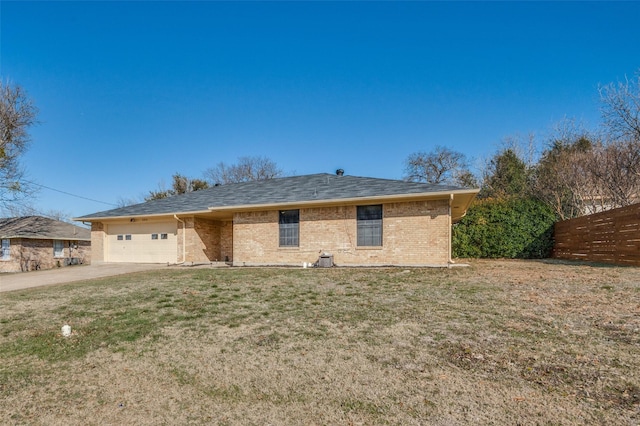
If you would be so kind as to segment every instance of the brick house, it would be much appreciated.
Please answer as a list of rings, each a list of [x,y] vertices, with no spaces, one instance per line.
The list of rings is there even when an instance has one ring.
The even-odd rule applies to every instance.
[[[91,263],[91,233],[88,229],[71,224],[39,216],[27,216],[12,218],[0,218],[0,272],[18,272],[67,266],[73,264]]]
[[[337,266],[411,265],[415,266],[446,265],[451,261],[451,225],[463,216],[478,190],[450,186],[351,176],[340,173],[297,176],[218,186],[181,195],[87,215],[74,220],[91,223],[93,262],[117,262],[194,263],[227,262],[236,266],[275,265],[299,265],[318,261],[320,255],[330,255]]]

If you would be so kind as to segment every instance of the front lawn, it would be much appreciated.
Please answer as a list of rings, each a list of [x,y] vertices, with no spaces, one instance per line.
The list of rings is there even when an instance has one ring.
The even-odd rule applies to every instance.
[[[274,424],[638,424],[640,418],[640,269],[550,262],[516,261],[472,261],[469,268],[437,269],[322,269],[238,268],[220,269],[174,268],[60,286],[0,294],[0,424]],[[63,324],[72,326],[72,336],[64,338],[60,333]]]

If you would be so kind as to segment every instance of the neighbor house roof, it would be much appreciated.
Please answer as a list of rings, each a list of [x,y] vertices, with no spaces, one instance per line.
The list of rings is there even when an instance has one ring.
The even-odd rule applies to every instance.
[[[374,178],[327,174],[313,174],[215,186],[210,188],[130,206],[104,211],[76,218],[81,221],[138,216],[158,216],[172,214],[201,213],[283,206],[323,205],[332,202],[366,202],[389,200],[402,197],[444,196],[448,194],[457,194],[464,212],[479,190],[442,185]]]
[[[0,218],[0,238],[6,239],[17,238],[40,239],[65,240],[77,240],[90,241],[90,230],[72,224],[40,216],[24,216],[26,217]]]

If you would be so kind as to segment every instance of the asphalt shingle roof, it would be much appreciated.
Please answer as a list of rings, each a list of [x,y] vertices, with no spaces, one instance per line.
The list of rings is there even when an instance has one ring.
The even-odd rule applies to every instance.
[[[410,194],[457,191],[466,189],[454,186],[440,185],[385,179],[327,174],[314,174],[223,185],[162,199],[95,213],[77,218],[79,220],[88,220],[95,218],[168,214],[206,211],[210,208],[272,204],[271,205],[334,200]]]
[[[0,218],[0,238],[19,238],[42,239],[67,240],[91,240],[91,233],[88,229],[64,222],[40,216],[24,216],[26,217]]]

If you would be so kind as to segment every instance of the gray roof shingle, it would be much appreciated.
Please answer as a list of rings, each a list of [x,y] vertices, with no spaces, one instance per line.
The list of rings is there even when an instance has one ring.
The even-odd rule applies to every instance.
[[[374,178],[350,176],[341,176],[323,173],[318,174],[288,177],[249,182],[223,185],[184,194],[115,209],[99,212],[77,218],[77,220],[88,220],[95,218],[169,214],[206,211],[210,208],[219,208],[268,204],[272,205],[359,198],[425,193],[457,191],[466,189],[460,187]]]
[[[13,238],[46,239],[63,240],[77,240],[90,241],[91,237],[91,231],[85,228],[64,222],[40,216],[24,216],[26,217],[0,218],[0,238],[4,238],[8,239]]]

